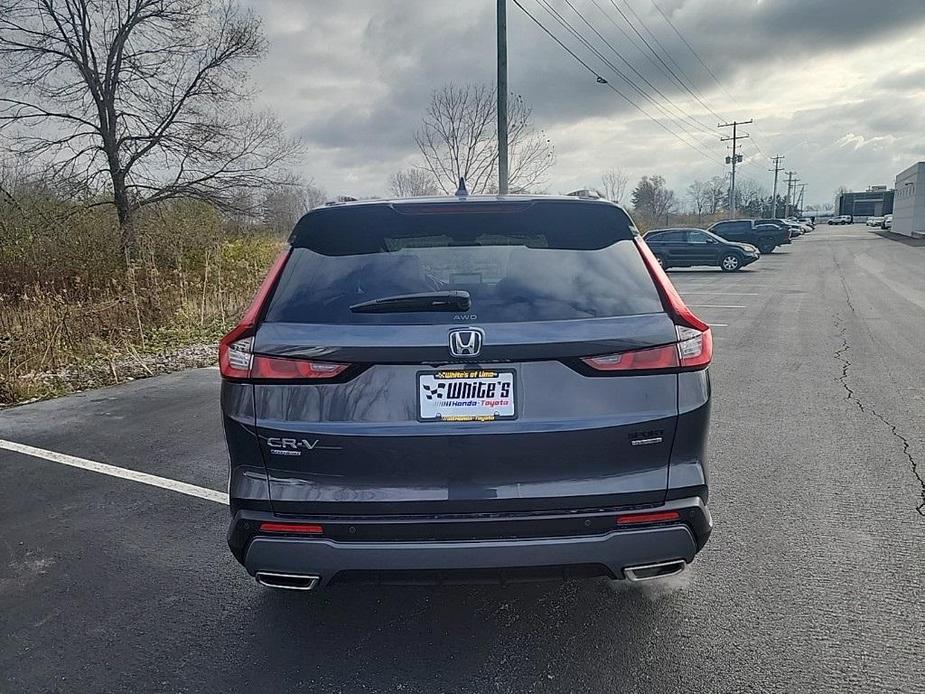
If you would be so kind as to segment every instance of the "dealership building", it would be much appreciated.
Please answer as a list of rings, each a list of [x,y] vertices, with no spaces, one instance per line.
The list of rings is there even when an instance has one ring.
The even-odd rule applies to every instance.
[[[918,162],[897,175],[893,213],[892,232],[915,237],[925,237],[925,162]]]
[[[883,186],[878,185],[869,187],[865,192],[842,192],[837,195],[835,202],[833,215],[850,215],[856,222],[865,221],[868,216],[882,216],[893,213],[895,191]]]

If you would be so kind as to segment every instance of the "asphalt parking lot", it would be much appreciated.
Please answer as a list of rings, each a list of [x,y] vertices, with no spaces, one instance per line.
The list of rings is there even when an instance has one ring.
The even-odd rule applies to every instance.
[[[207,368],[0,411],[0,692],[608,692],[925,692],[925,371],[920,366],[925,334],[925,245],[856,226],[820,227],[737,274],[705,268],[670,272],[683,297],[715,330],[714,405],[711,437],[713,538],[689,570],[679,577],[641,586],[600,580],[491,587],[340,587],[316,594],[280,593],[258,587],[235,562],[226,547],[225,454],[217,404],[218,372]]]

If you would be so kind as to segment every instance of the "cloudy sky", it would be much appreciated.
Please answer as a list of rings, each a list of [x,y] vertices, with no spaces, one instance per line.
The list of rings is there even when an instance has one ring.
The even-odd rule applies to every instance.
[[[614,86],[624,92],[664,125],[696,143],[703,153],[680,141],[596,79],[540,30],[511,0],[509,4],[510,87],[533,106],[535,125],[548,133],[558,157],[547,184],[549,193],[599,185],[601,172],[612,167],[624,170],[634,181],[644,174],[662,174],[680,195],[691,180],[723,174],[726,144],[691,123],[692,119],[712,128],[723,119],[754,119],[739,174],[771,188],[768,157],[778,153],[807,185],[807,202],[830,201],[839,185],[863,189],[872,184],[891,184],[897,172],[925,157],[925,0],[519,0],[522,4]],[[420,161],[412,138],[433,90],[448,82],[495,82],[495,0],[249,0],[262,19],[270,45],[269,55],[253,72],[262,103],[274,109],[306,146],[304,173],[333,194],[384,195],[389,174]],[[559,25],[542,7],[545,2],[667,110],[686,114],[683,124],[665,117]],[[581,19],[578,13],[610,42],[615,50],[668,99],[670,104],[635,75]],[[706,68],[657,10],[661,9],[702,60]],[[652,45],[662,61],[650,54],[633,28]],[[669,75],[662,62],[673,68],[686,90]]]

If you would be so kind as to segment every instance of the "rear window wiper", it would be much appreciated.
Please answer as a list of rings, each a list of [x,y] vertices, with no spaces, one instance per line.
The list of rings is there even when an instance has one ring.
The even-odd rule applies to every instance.
[[[469,292],[464,290],[447,291],[407,294],[388,296],[355,304],[349,307],[352,312],[359,313],[414,312],[437,311],[468,311],[471,305],[471,300]]]

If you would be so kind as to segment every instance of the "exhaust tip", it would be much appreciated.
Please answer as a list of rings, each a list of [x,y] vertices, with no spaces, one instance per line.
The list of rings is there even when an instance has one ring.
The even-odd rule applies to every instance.
[[[258,583],[263,586],[276,589],[307,591],[314,589],[320,581],[320,577],[316,575],[292,574],[269,572],[257,572],[254,577]]]
[[[684,560],[672,560],[672,561],[629,567],[624,568],[624,576],[630,581],[637,582],[650,580],[660,578],[664,578],[680,574],[685,569],[687,564]]]

